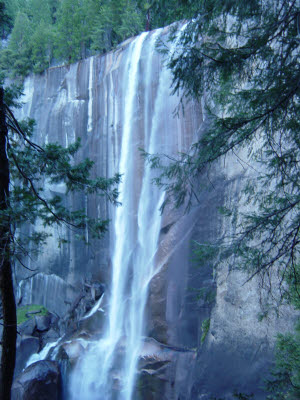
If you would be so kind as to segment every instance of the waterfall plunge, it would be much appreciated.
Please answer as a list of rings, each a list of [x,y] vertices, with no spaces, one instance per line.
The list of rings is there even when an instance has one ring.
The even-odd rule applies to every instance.
[[[164,67],[160,73],[158,86],[153,107],[151,107],[153,65],[152,58],[155,53],[155,43],[162,30],[149,33],[143,33],[129,45],[123,79],[123,121],[122,138],[118,169],[123,176],[119,189],[121,206],[115,210],[113,229],[112,274],[108,318],[103,337],[96,343],[92,344],[78,363],[71,379],[71,400],[131,400],[135,384],[137,364],[143,341],[144,327],[144,314],[148,291],[148,287],[154,272],[154,262],[157,251],[159,234],[161,226],[161,216],[159,211],[164,199],[164,194],[152,184],[153,172],[148,164],[143,165],[143,173],[139,199],[135,199],[136,166],[133,153],[137,151],[134,141],[134,132],[137,128],[137,113],[139,100],[139,73],[142,50],[146,51],[147,59],[143,77],[144,119],[144,148],[148,153],[162,152],[166,147],[171,150],[174,140],[170,134],[168,142],[163,145],[162,132],[166,138],[166,129],[177,130],[176,122],[170,118],[178,100],[169,101],[168,111],[165,106],[166,99],[170,100],[169,90],[170,86],[170,72]]]
[[[119,170],[123,177],[119,189],[121,206],[116,209],[114,220],[114,247],[112,261],[112,278],[108,321],[104,337],[97,343],[92,346],[76,368],[71,384],[71,398],[85,400],[95,399],[109,400],[115,398],[122,400],[130,400],[135,382],[135,373],[143,330],[143,317],[147,294],[148,283],[153,269],[153,263],[157,245],[161,219],[159,210],[163,197],[152,187],[149,167],[145,167],[143,183],[138,209],[138,228],[137,239],[133,227],[136,222],[133,200],[133,189],[135,170],[132,153],[132,135],[134,128],[134,114],[137,104],[137,88],[140,58],[142,47],[147,36],[145,32],[132,42],[128,51],[124,81],[124,105],[122,141],[119,165]],[[151,137],[148,127],[148,110],[146,110],[145,127],[145,144],[149,143],[147,150],[155,151],[155,139]],[[151,67],[151,60],[149,60],[146,74],[145,91],[150,91]],[[153,53],[156,39],[159,32],[155,32],[149,39],[149,55]],[[118,393],[113,389],[119,380]],[[145,93],[145,98],[149,98],[150,93]],[[128,283],[128,279],[132,274],[132,280]],[[149,107],[146,101],[145,108]]]
[[[71,286],[64,283],[63,278],[70,283],[81,281],[84,273],[97,275],[111,261],[111,282],[105,294],[105,300],[110,299],[108,308],[103,305],[106,314],[97,327],[102,333],[101,339],[96,342],[96,336],[88,341],[79,336],[83,331],[79,330],[72,339],[79,350],[74,359],[70,358],[73,371],[64,374],[66,389],[64,396],[70,400],[137,400],[134,390],[139,357],[153,354],[142,336],[146,334],[144,311],[148,296],[149,283],[170,256],[176,243],[176,231],[158,238],[161,225],[161,217],[158,210],[164,196],[151,183],[153,172],[140,156],[139,146],[151,153],[166,153],[172,155],[187,150],[194,140],[202,120],[200,109],[196,104],[189,103],[184,115],[174,118],[174,112],[179,102],[178,96],[170,96],[171,73],[162,65],[162,56],[155,51],[156,39],[161,38],[164,42],[170,32],[169,27],[142,35],[121,45],[115,51],[102,56],[96,56],[73,65],[50,68],[44,75],[33,75],[25,80],[24,107],[16,114],[19,119],[29,116],[35,119],[37,124],[35,141],[40,144],[57,141],[64,146],[74,142],[76,137],[83,137],[83,154],[94,160],[97,173],[102,176],[112,176],[117,170],[124,174],[120,187],[122,207],[112,209],[108,216],[108,205],[102,198],[84,203],[91,208],[91,215],[111,217],[110,255],[106,244],[100,243],[94,261],[85,266],[72,234],[69,245],[57,251],[58,234],[55,229],[37,262],[41,269],[52,274],[41,280],[38,275],[19,285],[24,301],[40,303],[64,316],[67,306],[63,300],[73,301],[75,294]],[[63,342],[56,346],[50,357],[54,360]],[[164,225],[174,221],[171,214],[164,216]],[[48,347],[36,359],[49,358]],[[60,269],[61,276],[53,275],[58,264]],[[151,292],[150,306],[156,305]],[[96,303],[89,316],[99,309]],[[81,355],[74,366],[75,359],[82,351]],[[54,293],[52,286],[53,281],[56,287]],[[78,198],[78,205],[83,206]]]

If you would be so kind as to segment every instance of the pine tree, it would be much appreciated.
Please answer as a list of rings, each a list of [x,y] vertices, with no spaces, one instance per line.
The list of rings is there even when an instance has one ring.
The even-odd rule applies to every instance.
[[[146,20],[152,29],[166,26],[180,20],[194,17],[198,9],[198,1],[192,0],[151,0],[147,1],[143,0],[138,1],[140,9],[145,13]]]
[[[94,28],[93,28],[91,36],[92,40],[92,50],[109,51],[114,46],[131,36],[133,36],[142,31],[143,26],[142,19],[142,15],[137,5],[136,1],[132,0],[131,1],[123,0],[110,0],[103,3],[95,20]]]
[[[8,131],[5,118],[4,91],[0,87],[0,183],[0,211],[1,215],[0,224],[0,288],[2,304],[3,316],[0,316],[3,320],[2,350],[1,363],[0,388],[0,392],[2,400],[10,400],[10,391],[12,383],[15,364],[17,327],[16,326],[17,322],[16,315],[16,308],[13,287],[11,261],[10,258],[10,221],[7,212],[9,205],[9,163],[7,155],[7,143]]]
[[[85,7],[85,2],[80,0],[62,0],[58,9],[56,16],[55,35],[56,33],[55,46],[56,44],[54,53],[57,58],[71,62],[72,62],[85,57],[86,46],[89,39],[90,26],[88,25],[86,8]]]
[[[53,31],[50,24],[47,24],[42,20],[36,27],[33,34],[31,38],[31,46],[32,52],[31,57],[31,61],[33,72],[38,73],[43,72],[46,68],[50,66],[51,58],[52,60],[53,46]]]
[[[0,30],[1,39],[6,39],[12,27],[13,23],[13,21],[12,14],[9,14],[6,9],[5,4],[2,0],[0,3],[0,22],[1,32]]]
[[[295,327],[295,332],[286,334],[278,334],[275,352],[275,366],[271,372],[272,378],[267,380],[266,387],[265,389],[272,394],[267,397],[270,400],[297,400],[300,396],[300,319],[299,317]],[[295,270],[295,274],[288,282],[290,290],[289,291],[289,302],[294,306],[296,310],[300,310],[300,265],[297,263]]]
[[[25,76],[30,72],[31,68],[31,56],[32,52],[31,45],[31,39],[33,32],[33,28],[30,23],[28,16],[23,12],[19,11],[16,17],[15,23],[12,31],[9,43],[8,49],[10,60],[8,67],[13,71],[12,74],[16,76],[18,75]]]

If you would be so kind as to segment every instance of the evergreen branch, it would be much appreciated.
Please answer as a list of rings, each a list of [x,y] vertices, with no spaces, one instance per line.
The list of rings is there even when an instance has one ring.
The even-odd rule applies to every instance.
[[[29,183],[32,190],[37,199],[41,201],[41,202],[45,207],[48,211],[55,219],[56,220],[64,223],[75,228],[79,228],[82,226],[74,224],[72,222],[65,219],[56,214],[50,207],[45,199],[40,196],[35,187],[31,179],[26,175],[25,174],[20,167],[16,158],[12,151],[11,155],[18,170],[22,177]]]
[[[15,118],[13,114],[7,105],[5,105],[5,108],[6,110],[9,114],[12,119],[13,123],[15,127],[14,128],[11,124],[10,126],[13,130],[23,138],[31,147],[40,152],[44,152],[44,149],[35,143],[31,142],[27,137],[23,131],[20,127],[18,122]]]
[[[25,265],[17,255],[16,257],[17,261],[21,264],[21,266],[30,271],[33,272],[38,270],[38,268],[34,269],[32,269]]]

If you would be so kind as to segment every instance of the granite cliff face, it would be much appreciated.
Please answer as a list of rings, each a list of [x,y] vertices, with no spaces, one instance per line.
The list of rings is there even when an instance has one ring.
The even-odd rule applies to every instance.
[[[133,398],[143,399],[192,400],[216,397],[229,398],[234,390],[247,393],[255,393],[264,398],[260,391],[261,377],[270,364],[275,333],[292,328],[292,319],[273,316],[259,323],[259,281],[254,279],[245,285],[246,274],[234,270],[236,260],[224,263],[214,272],[209,264],[195,266],[193,259],[193,241],[212,242],[229,231],[231,225],[218,212],[217,208],[224,205],[242,209],[241,189],[251,172],[232,156],[218,165],[210,174],[210,180],[202,177],[207,187],[200,195],[200,202],[187,214],[169,207],[160,220],[160,231],[147,293],[143,322],[143,333],[149,339],[143,339],[138,356],[139,376]],[[171,75],[163,66],[162,55],[156,52],[154,44],[157,38],[166,40],[168,29],[148,33],[143,37],[138,60],[133,60],[134,48],[130,39],[108,55],[93,57],[72,65],[50,68],[44,74],[27,78],[25,82],[24,106],[18,113],[18,118],[30,116],[36,120],[35,140],[40,144],[54,141],[66,146],[80,136],[83,145],[77,158],[88,157],[95,161],[95,174],[108,177],[118,170],[125,144],[122,135],[129,129],[130,169],[135,172],[130,179],[130,207],[127,211],[132,216],[132,255],[138,242],[138,205],[142,194],[147,168],[138,148],[151,149],[151,132],[155,132],[155,151],[173,156],[178,152],[187,151],[207,123],[200,104],[192,101],[185,104],[184,111],[180,107],[178,115],[173,114],[181,98],[170,94]],[[17,274],[19,299],[22,304],[41,304],[62,317],[69,311],[84,283],[101,281],[111,293],[110,282],[116,231],[112,228],[103,240],[86,247],[70,232],[61,227],[61,232],[55,231],[42,252],[32,261],[41,273],[25,281],[26,273],[21,269]],[[89,214],[115,220],[116,212],[104,198],[78,198],[67,197],[68,204],[86,208]],[[62,193],[65,187],[46,184],[48,193]],[[210,319],[210,326],[205,339],[201,344],[203,321]],[[70,242],[58,248],[58,237],[64,233]],[[131,79],[135,81],[133,98],[128,98]],[[126,111],[131,101],[130,122],[126,122]],[[135,273],[130,269],[128,282]],[[136,70],[134,75],[132,65],[136,61]],[[84,345],[80,357],[84,358]],[[213,179],[213,187],[208,183]]]

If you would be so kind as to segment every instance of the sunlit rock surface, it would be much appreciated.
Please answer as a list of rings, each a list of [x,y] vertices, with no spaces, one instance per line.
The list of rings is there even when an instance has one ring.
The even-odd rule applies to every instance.
[[[236,260],[224,263],[214,275],[210,264],[198,265],[193,258],[193,241],[212,242],[228,233],[229,227],[217,209],[224,205],[242,209],[241,190],[250,173],[234,156],[221,161],[216,168],[200,179],[205,188],[199,196],[199,203],[192,208],[189,214],[168,207],[159,223],[160,229],[153,270],[150,278],[143,321],[143,335],[151,337],[148,341],[140,342],[141,350],[138,356],[139,373],[135,391],[137,398],[156,400],[204,400],[213,397],[229,398],[234,390],[247,393],[257,393],[259,398],[264,398],[260,391],[262,376],[269,367],[275,334],[292,328],[292,319],[273,315],[259,323],[259,282],[255,279],[245,285],[246,275],[232,270]],[[174,116],[181,98],[170,94],[171,75],[162,66],[163,56],[155,51],[154,38],[166,39],[168,33],[167,29],[146,34],[142,41],[138,60],[129,58],[135,52],[130,39],[105,56],[96,56],[69,66],[51,68],[41,75],[29,77],[25,82],[24,106],[17,117],[29,116],[36,120],[35,140],[40,144],[52,142],[68,145],[79,137],[83,140],[78,160],[88,157],[95,161],[94,173],[108,177],[119,170],[124,132],[130,133],[128,168],[131,174],[128,180],[130,186],[127,212],[131,217],[129,253],[135,254],[139,235],[138,208],[148,170],[138,148],[150,149],[150,132],[156,131],[154,151],[174,156],[178,152],[186,152],[207,124],[201,104],[191,101]],[[104,283],[109,295],[116,229],[113,224],[117,213],[104,198],[70,196],[66,200],[70,206],[86,208],[89,215],[112,219],[110,231],[103,240],[86,247],[66,228],[54,231],[43,251],[30,262],[30,267],[37,267],[42,274],[26,280],[27,273],[20,270],[17,275],[22,303],[38,302],[61,315],[69,311],[78,289],[88,280]],[[89,346],[66,340],[65,351],[72,360],[86,356]],[[88,331],[87,337],[100,332],[89,322],[78,324]],[[203,343],[201,325],[205,319],[210,319],[210,328]],[[64,187],[45,185],[49,193],[63,193]],[[121,393],[120,376],[114,379],[113,390]],[[57,247],[60,236],[66,236],[70,243]],[[130,121],[126,120],[127,101],[131,102]],[[134,96],[129,98],[128,87],[134,88]],[[134,273],[134,268],[125,279],[130,282]],[[135,62],[134,74],[130,75],[131,67]],[[91,364],[91,373],[95,373],[95,366]],[[199,293],[207,293],[202,299]],[[58,294],[51,297],[50,291]]]

